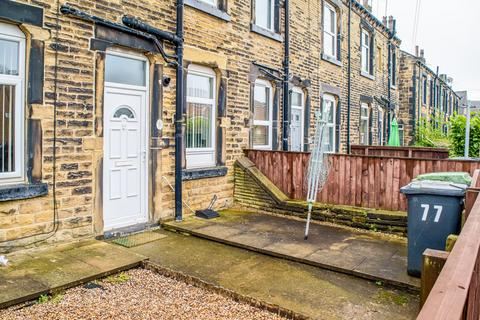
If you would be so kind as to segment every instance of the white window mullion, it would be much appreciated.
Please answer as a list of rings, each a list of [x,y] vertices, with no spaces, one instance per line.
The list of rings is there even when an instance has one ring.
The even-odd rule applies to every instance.
[[[327,144],[326,152],[331,153],[335,153],[336,137],[336,102],[335,97],[329,94],[325,94],[323,97],[322,112],[322,116],[326,122],[326,127],[328,135],[325,144]]]
[[[0,162],[0,184],[16,183],[23,182],[24,178],[24,104],[25,60],[25,36],[17,26],[3,23],[0,23],[0,104],[1,128],[0,133],[2,137],[0,141],[1,145],[0,150],[2,158]]]
[[[209,68],[196,65],[190,65],[188,70],[187,79],[187,88],[186,92],[187,110],[186,152],[187,168],[198,168],[215,166],[215,131],[216,115],[215,72]]]
[[[336,58],[337,54],[336,55],[337,49],[337,13],[334,7],[327,3],[324,4],[323,11],[324,12],[323,19],[323,28],[324,36],[323,52],[327,55]]]
[[[253,147],[259,149],[272,149],[273,121],[273,89],[271,85],[268,81],[258,79],[255,83],[253,95],[254,95],[254,108],[253,131]],[[257,113],[255,107],[256,104],[263,105],[263,113],[262,117],[267,119],[260,119],[256,118]],[[266,131],[262,133],[258,130],[259,128],[263,128]],[[262,93],[261,96],[257,96],[255,92]],[[258,143],[258,142],[263,140],[263,143]]]
[[[255,0],[255,15],[254,20],[255,24],[263,28],[271,31],[275,31],[274,28],[275,9],[274,0]]]

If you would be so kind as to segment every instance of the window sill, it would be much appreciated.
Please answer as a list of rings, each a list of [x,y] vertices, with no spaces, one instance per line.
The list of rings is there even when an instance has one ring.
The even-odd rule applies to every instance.
[[[231,18],[229,14],[217,8],[216,7],[206,3],[199,0],[186,0],[184,1],[185,5],[186,5],[213,16],[218,18],[227,22],[231,22]]]
[[[259,26],[252,23],[251,24],[251,31],[276,41],[281,42],[283,41],[283,37],[279,34]]]
[[[45,183],[36,183],[34,184],[22,184],[8,185],[0,186],[0,202],[16,200],[27,199],[43,196],[48,194],[48,185]]]
[[[342,62],[337,59],[336,58],[323,53],[321,55],[321,59],[333,64],[337,66],[341,67],[343,66]]]
[[[188,169],[182,171],[182,181],[186,181],[202,179],[209,178],[225,176],[226,175],[228,170],[227,167],[221,166],[217,166],[219,167],[202,168]]]
[[[360,75],[371,80],[375,80],[375,77],[372,75],[362,70],[360,74],[362,74]]]
[[[397,86],[395,85],[391,85],[390,88],[394,90],[397,90]]]

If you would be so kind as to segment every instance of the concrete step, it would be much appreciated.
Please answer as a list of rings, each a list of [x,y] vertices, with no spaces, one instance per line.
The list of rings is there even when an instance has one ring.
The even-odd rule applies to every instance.
[[[141,265],[147,258],[118,246],[101,241],[90,240],[86,241],[22,252],[17,252],[7,256],[9,262],[6,267],[0,267],[0,309],[37,298],[41,295],[59,291]]]
[[[165,229],[189,234],[214,241],[265,254],[363,278],[418,292],[420,288],[420,279],[409,276],[406,271],[407,257],[406,239],[343,227],[319,223],[312,223],[308,241],[303,240],[304,221],[285,217],[231,210],[222,212],[220,218],[205,220],[191,216],[181,222],[171,221],[162,224]]]

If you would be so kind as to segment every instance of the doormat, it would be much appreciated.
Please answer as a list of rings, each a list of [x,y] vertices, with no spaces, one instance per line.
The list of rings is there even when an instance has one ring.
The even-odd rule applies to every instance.
[[[111,242],[124,247],[130,248],[142,245],[151,242],[165,238],[167,236],[162,234],[150,231],[139,233],[126,236],[119,237],[111,240]]]

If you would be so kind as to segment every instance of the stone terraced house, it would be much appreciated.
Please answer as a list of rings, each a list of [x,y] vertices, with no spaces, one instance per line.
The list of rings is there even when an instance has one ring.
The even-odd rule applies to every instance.
[[[427,66],[424,51],[419,49],[417,45],[415,56],[402,50],[400,51],[399,62],[400,66],[399,75],[399,90],[400,94],[399,123],[401,135],[401,139],[405,145],[411,145],[415,140],[417,125],[423,121],[435,121],[437,126],[442,125],[442,129],[444,133],[448,133],[448,128],[447,123],[452,115],[459,112],[461,97],[453,90],[452,85],[453,79],[444,74],[440,74]],[[438,123],[441,121],[445,122],[442,124]]]
[[[14,250],[19,247],[102,235],[126,227],[144,227],[175,216],[175,145],[176,65],[171,61],[175,47],[171,41],[158,41],[124,26],[121,19],[126,15],[132,16],[159,30],[172,39],[176,25],[176,2],[172,0],[71,0],[65,3],[52,0],[0,0],[0,93],[2,169],[0,173],[0,251]],[[371,14],[368,7],[353,0],[289,0],[289,51],[288,104],[283,103],[285,46],[285,0],[185,0],[183,53],[184,89],[182,171],[184,212],[206,207],[215,194],[218,198],[216,208],[233,206],[233,165],[246,148],[280,150],[285,143],[291,151],[308,151],[315,114],[321,111],[327,121],[330,152],[346,152],[350,144],[384,144],[387,140],[389,123],[399,110],[398,62],[400,40],[395,35],[395,21],[391,18],[380,21]],[[286,116],[281,116],[286,105]]]

